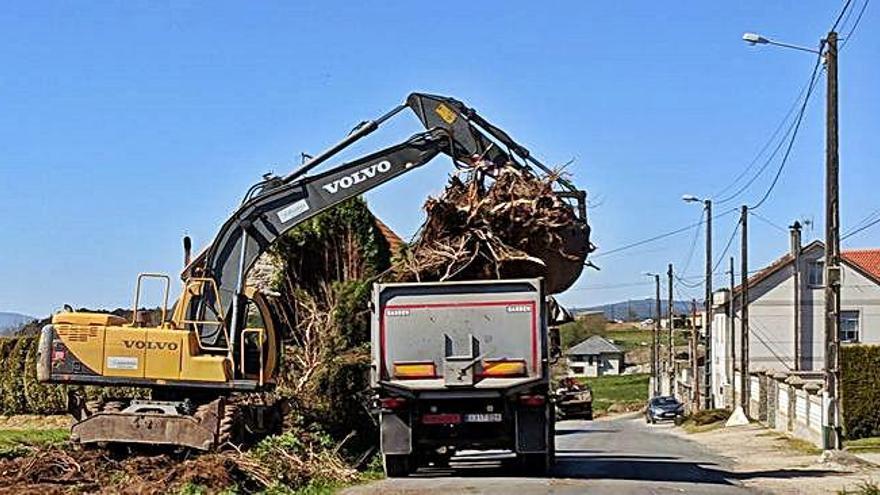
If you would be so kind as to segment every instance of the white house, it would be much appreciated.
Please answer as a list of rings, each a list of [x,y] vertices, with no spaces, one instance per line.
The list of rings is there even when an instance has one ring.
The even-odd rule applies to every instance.
[[[749,278],[749,371],[774,371],[779,372],[824,370],[824,244],[819,240],[801,247],[799,224],[791,227],[791,251]],[[842,343],[863,343],[880,344],[880,249],[842,250],[841,313],[840,338]],[[734,374],[740,368],[741,334],[740,306],[742,290],[738,285],[731,296],[729,289],[715,292],[712,336],[713,392],[717,406],[722,406]]]
[[[599,335],[594,335],[569,349],[565,354],[568,360],[570,376],[583,377],[592,377],[621,374],[624,361],[624,352],[612,343]]]

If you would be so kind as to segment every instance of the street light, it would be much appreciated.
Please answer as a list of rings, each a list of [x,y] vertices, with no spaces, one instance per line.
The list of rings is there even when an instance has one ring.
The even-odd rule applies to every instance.
[[[654,330],[652,334],[651,353],[651,374],[653,379],[652,396],[659,396],[659,376],[658,372],[659,348],[660,320],[661,316],[660,299],[660,275],[655,273],[648,272],[644,272],[643,275],[654,277],[656,290],[655,303],[655,309]]]
[[[706,353],[704,364],[704,408],[708,410],[713,408],[714,393],[712,387],[712,317],[712,274],[713,270],[712,261],[712,200],[707,198],[703,199],[691,194],[686,194],[681,197],[684,202],[691,203],[700,203],[704,205],[706,221],[706,243],[705,266],[705,298],[704,303],[705,315],[703,323],[705,335],[705,349]]]
[[[819,50],[773,41],[753,33],[744,33],[743,40],[751,44],[770,44],[812,53],[824,57],[827,71],[826,120],[825,212],[826,216],[825,237],[825,358],[824,362],[825,394],[827,401],[827,410],[823,427],[823,446],[827,449],[839,450],[842,446],[842,437],[840,411],[839,336],[840,292],[840,285],[839,182],[838,77],[838,34],[834,31],[830,31],[825,39],[820,41]]]
[[[804,51],[816,54],[822,54],[819,50],[801,46],[774,41],[756,33],[747,32],[742,35],[742,40],[753,46],[757,44],[766,44],[789,48],[797,50]]]

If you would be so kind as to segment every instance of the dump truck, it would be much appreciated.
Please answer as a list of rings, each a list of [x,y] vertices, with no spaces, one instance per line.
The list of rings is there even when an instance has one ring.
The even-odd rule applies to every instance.
[[[405,476],[421,466],[447,464],[456,453],[464,450],[493,451],[502,450],[526,471],[537,474],[545,473],[555,461],[554,438],[555,409],[551,402],[546,299],[541,279],[375,284],[373,294],[371,383],[374,389],[380,428],[380,445],[386,473],[389,477]]]

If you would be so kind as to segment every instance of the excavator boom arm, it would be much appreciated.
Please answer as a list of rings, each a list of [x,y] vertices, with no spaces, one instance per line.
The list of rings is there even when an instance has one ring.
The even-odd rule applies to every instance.
[[[225,223],[209,248],[184,271],[184,277],[195,275],[211,277],[216,281],[222,303],[223,314],[227,315],[233,345],[237,328],[242,328],[243,316],[239,309],[246,273],[260,255],[268,250],[275,240],[289,230],[317,214],[352,197],[358,196],[386,182],[426,163],[441,153],[460,161],[487,160],[499,165],[512,164],[528,169],[535,166],[549,173],[548,169],[503,131],[484,120],[472,109],[452,98],[414,92],[400,105],[377,119],[361,123],[342,141],[316,156],[285,177],[271,177],[253,186],[240,207]],[[428,130],[404,142],[312,176],[306,174],[358,140],[373,132],[383,123],[409,107]],[[578,200],[582,218],[584,214],[584,193],[573,188],[570,184],[560,181],[568,191],[561,193]],[[187,308],[191,318],[196,319],[200,307]],[[209,341],[221,338],[219,328],[216,334],[202,336]],[[212,301],[199,301],[203,305]]]

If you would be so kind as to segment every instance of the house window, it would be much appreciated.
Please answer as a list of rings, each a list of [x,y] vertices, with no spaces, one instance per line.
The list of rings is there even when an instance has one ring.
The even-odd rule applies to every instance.
[[[587,355],[587,361],[590,366],[594,365],[594,357],[593,355],[589,355],[588,357]]]
[[[859,342],[859,311],[841,311],[840,316],[840,342]]]
[[[583,375],[584,373],[584,368],[579,366],[577,366],[571,368],[572,373],[576,375]]]
[[[819,287],[823,286],[824,282],[824,261],[813,261],[808,266],[808,277],[807,277],[809,286],[814,287]]]

